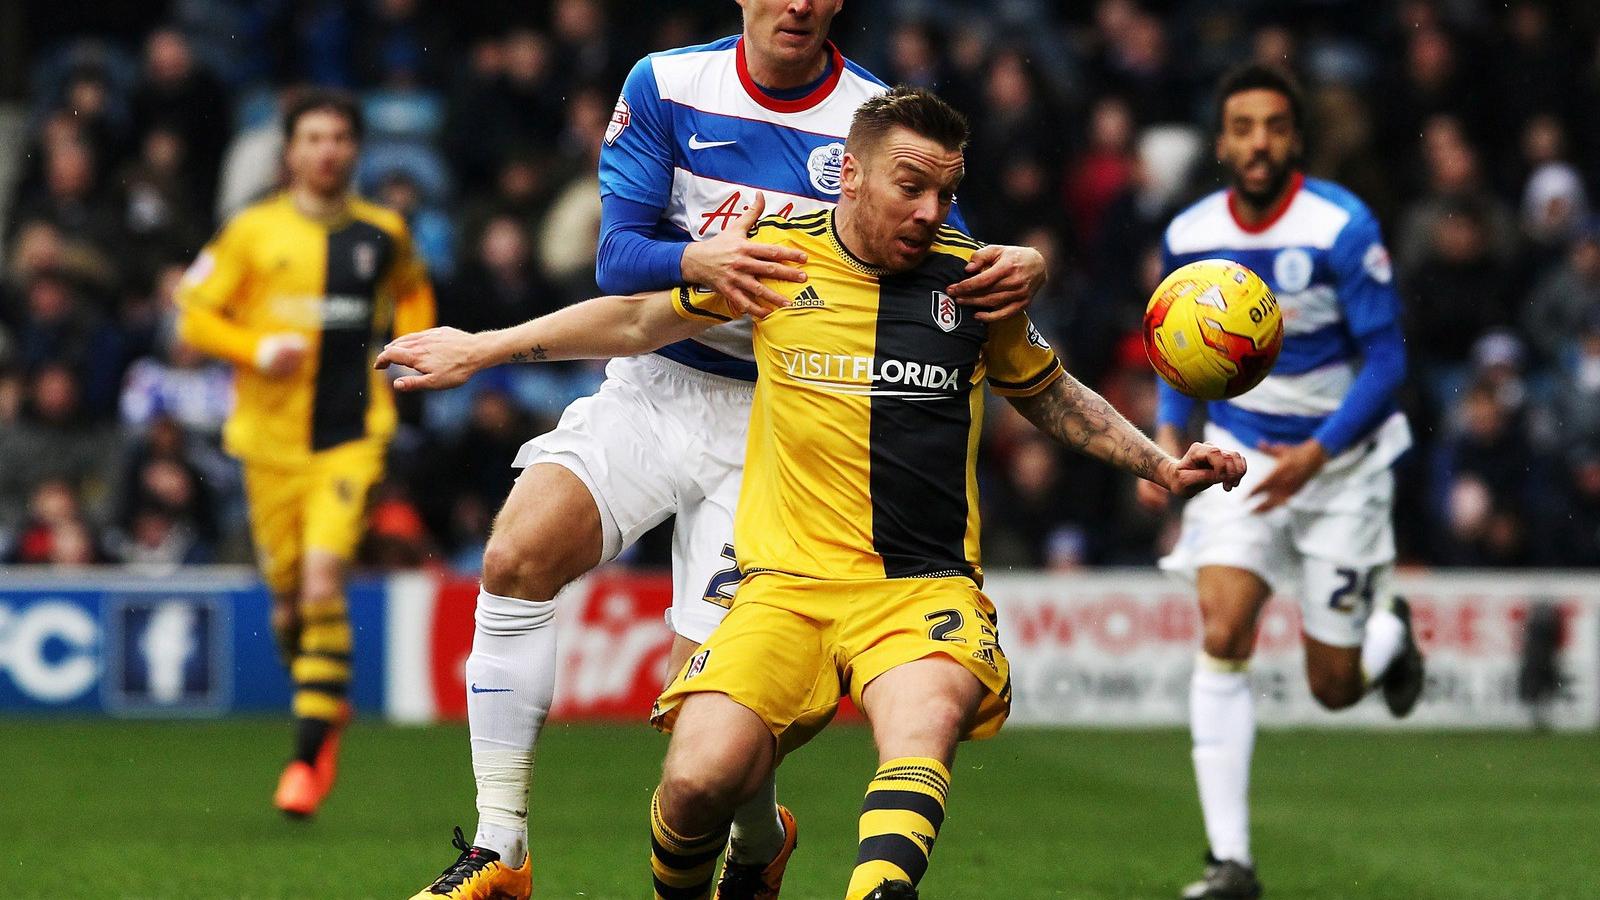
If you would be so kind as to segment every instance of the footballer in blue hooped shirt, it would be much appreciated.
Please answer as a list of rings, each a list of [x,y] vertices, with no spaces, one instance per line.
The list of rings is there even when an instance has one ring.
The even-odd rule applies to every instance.
[[[1391,265],[1375,218],[1360,200],[1338,184],[1305,177],[1299,166],[1304,132],[1303,105],[1293,80],[1269,66],[1247,66],[1225,76],[1218,94],[1217,155],[1227,171],[1230,186],[1202,199],[1172,219],[1162,244],[1164,271],[1206,257],[1231,259],[1256,271],[1275,293],[1285,314],[1285,343],[1274,369],[1262,383],[1241,396],[1205,405],[1205,441],[1244,453],[1249,466],[1240,491],[1207,493],[1186,502],[1178,544],[1161,566],[1192,580],[1199,594],[1204,640],[1190,687],[1193,757],[1209,849],[1204,877],[1183,890],[1186,898],[1259,896],[1260,890],[1249,848],[1248,779],[1256,724],[1247,673],[1260,610],[1274,590],[1299,595],[1310,691],[1329,710],[1350,707],[1377,686],[1395,716],[1408,715],[1420,694],[1423,672],[1405,603],[1393,594],[1392,464],[1411,442],[1408,423],[1394,401],[1405,374],[1405,355]],[[1180,445],[1199,404],[1161,383],[1156,440],[1169,451]],[[1165,505],[1167,496],[1140,489],[1147,506]]]
[[[724,617],[740,577],[731,543],[756,370],[749,321],[736,321],[649,355],[611,361],[601,390],[568,406],[556,429],[525,444],[513,465],[524,469],[497,517],[485,554],[472,651],[466,663],[468,715],[480,823],[473,841],[435,883],[451,896],[528,896],[527,805],[534,747],[552,701],[556,676],[555,599],[567,585],[673,514],[673,667],[679,667]],[[602,216],[596,280],[605,293],[626,294],[693,283],[715,291],[746,312],[759,313],[783,300],[760,280],[803,282],[802,253],[745,239],[761,215],[798,215],[834,205],[839,193],[844,142],[855,108],[887,87],[827,41],[828,29],[844,0],[737,0],[743,11],[743,33],[708,44],[651,54],[634,65],[620,93],[600,156]],[[774,897],[794,842],[794,819],[778,808],[770,779],[735,816],[718,897]],[[975,253],[967,278],[947,291],[987,321],[1019,313],[1045,281],[1044,258],[1031,248],[988,246]],[[531,347],[525,358],[537,361],[543,348]]]

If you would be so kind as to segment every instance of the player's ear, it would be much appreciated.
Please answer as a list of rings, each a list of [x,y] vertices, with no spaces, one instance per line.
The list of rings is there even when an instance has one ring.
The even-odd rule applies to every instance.
[[[858,196],[864,169],[860,160],[853,153],[846,151],[842,157],[840,178],[841,182],[841,195],[849,197],[853,200]]]

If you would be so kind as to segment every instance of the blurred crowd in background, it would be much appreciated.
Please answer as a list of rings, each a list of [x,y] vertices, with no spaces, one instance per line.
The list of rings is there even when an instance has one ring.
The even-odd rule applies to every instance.
[[[1053,277],[1030,311],[1076,373],[1142,425],[1154,419],[1154,384],[1137,333],[1145,301],[1161,276],[1155,248],[1172,213],[1222,182],[1211,154],[1212,88],[1221,71],[1248,58],[1285,65],[1305,81],[1312,116],[1307,171],[1348,185],[1378,213],[1396,263],[1412,369],[1404,400],[1419,442],[1398,468],[1401,560],[1425,565],[1600,566],[1600,213],[1588,204],[1600,173],[1600,9],[1579,0],[1322,0],[1289,4],[1252,0],[1050,2],[1046,0],[849,0],[832,33],[840,49],[888,82],[931,86],[970,115],[974,129],[959,201],[976,238],[1035,246],[1049,258]],[[368,121],[359,189],[405,214],[439,291],[441,322],[473,330],[511,324],[592,295],[599,214],[597,152],[624,74],[641,54],[738,32],[734,0],[472,0],[175,0],[85,15],[29,0],[18,138],[0,147],[15,174],[0,240],[0,562],[169,564],[250,560],[238,471],[217,446],[230,401],[229,372],[172,341],[172,290],[200,246],[225,218],[278,184],[279,108],[299,84],[337,85],[360,93]],[[461,391],[403,400],[404,426],[373,502],[363,562],[380,568],[440,564],[474,571],[492,515],[510,485],[514,450],[600,381],[598,364],[494,369]],[[989,568],[1149,564],[1172,538],[1174,519],[1138,509],[1130,482],[1053,446],[1003,404],[993,404],[981,470]],[[668,545],[658,537],[639,546],[631,562],[664,565]]]

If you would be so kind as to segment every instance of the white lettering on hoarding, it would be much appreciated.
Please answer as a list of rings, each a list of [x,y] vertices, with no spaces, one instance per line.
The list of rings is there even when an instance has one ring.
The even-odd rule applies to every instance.
[[[8,675],[22,693],[39,702],[58,703],[72,700],[91,689],[100,673],[96,651],[100,629],[94,618],[78,605],[59,601],[33,603],[19,612],[11,606],[0,605],[0,671]]]

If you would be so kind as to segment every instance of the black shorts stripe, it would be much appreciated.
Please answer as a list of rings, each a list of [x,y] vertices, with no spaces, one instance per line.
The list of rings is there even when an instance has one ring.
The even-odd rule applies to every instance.
[[[922,846],[912,838],[902,834],[892,833],[868,837],[859,843],[857,865],[874,860],[881,860],[894,864],[907,873],[913,884],[920,881],[928,866],[928,858]]]
[[[724,316],[717,313],[694,306],[689,299],[690,288],[686,286],[680,286],[676,292],[676,301],[681,309],[690,314],[723,322],[733,321],[730,317]]]
[[[937,799],[919,792],[899,790],[874,790],[867,793],[863,805],[863,812],[878,810],[903,810],[915,813],[926,818],[936,831],[941,827],[945,816],[944,807]]]
[[[700,900],[708,894],[711,882],[709,877],[702,882],[684,887],[676,887],[668,885],[659,878],[653,876],[653,884],[655,892],[663,900]]]
[[[1052,356],[1051,361],[1037,374],[1019,382],[1009,382],[993,378],[989,378],[990,383],[996,387],[1007,390],[1024,391],[1031,389],[1046,381],[1062,368],[1058,357]]]
[[[371,402],[370,348],[373,340],[377,306],[377,289],[395,254],[394,239],[385,231],[365,221],[355,220],[328,234],[321,337],[313,403],[311,429],[311,450],[325,450],[366,436],[366,415]]]
[[[708,850],[696,853],[684,854],[677,853],[667,848],[652,834],[651,841],[652,851],[656,858],[671,868],[679,870],[686,870],[695,868],[715,859],[721,852],[724,844],[720,842]]]
[[[295,683],[295,690],[326,694],[336,698],[343,698],[348,690],[348,683],[336,681],[309,681]]]

